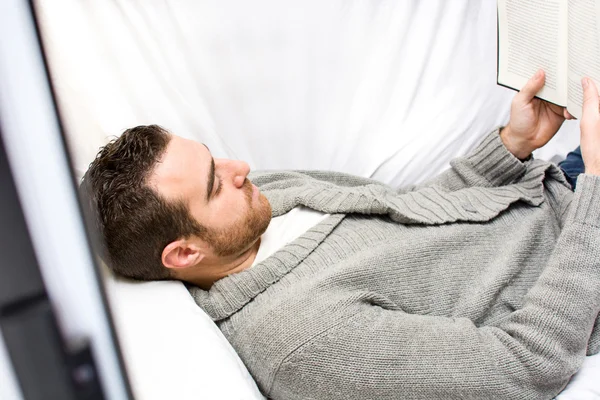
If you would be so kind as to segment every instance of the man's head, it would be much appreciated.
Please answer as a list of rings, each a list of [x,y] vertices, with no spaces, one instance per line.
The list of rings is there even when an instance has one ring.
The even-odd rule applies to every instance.
[[[247,178],[249,166],[240,161],[213,158],[207,147],[202,144],[173,135],[159,126],[151,125],[128,129],[119,137],[102,148],[84,176],[80,189],[84,202],[95,216],[104,241],[103,258],[115,272],[128,277],[145,280],[174,279],[186,280],[208,286],[221,277],[240,270],[240,261],[256,247],[261,234],[267,229],[271,216],[271,209],[267,200]]]

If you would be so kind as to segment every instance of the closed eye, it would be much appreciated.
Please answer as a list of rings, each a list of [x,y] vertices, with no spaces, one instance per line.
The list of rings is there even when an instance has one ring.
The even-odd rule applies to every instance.
[[[222,187],[222,178],[218,177],[218,181],[217,188],[215,192],[214,196],[218,196],[221,191]]]

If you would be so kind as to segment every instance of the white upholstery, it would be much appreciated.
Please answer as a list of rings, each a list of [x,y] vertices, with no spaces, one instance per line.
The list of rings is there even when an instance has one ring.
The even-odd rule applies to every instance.
[[[397,186],[422,181],[447,168],[449,160],[468,151],[494,127],[507,122],[513,91],[496,85],[496,1],[362,1],[198,0],[172,2],[132,0],[100,1],[56,0],[37,4],[55,85],[78,178],[83,174],[97,150],[111,136],[137,124],[159,123],[177,134],[207,143],[215,156],[244,159],[255,169],[279,168],[330,169],[372,177]],[[201,394],[202,389],[223,387],[220,399],[255,398],[256,394],[239,362],[215,329],[185,295],[182,284],[171,282],[141,284],[110,281],[110,294],[135,393],[139,399],[191,398],[217,398]],[[590,359],[561,399],[591,399],[600,397],[600,384],[591,377],[600,375],[599,356]],[[578,122],[570,122],[538,156],[546,159],[562,157],[578,143]],[[238,383],[249,390],[247,397],[224,391]],[[215,343],[208,358],[204,344]],[[181,346],[186,341],[200,342]]]
[[[176,281],[145,282],[141,283],[113,277],[107,277],[107,290],[123,353],[127,363],[129,377],[137,399],[242,399],[246,400],[263,399],[247,369],[214,323],[195,303],[183,285]]]

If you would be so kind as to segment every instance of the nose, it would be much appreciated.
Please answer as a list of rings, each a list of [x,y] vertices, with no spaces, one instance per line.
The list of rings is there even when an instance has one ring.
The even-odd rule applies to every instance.
[[[235,187],[240,188],[242,187],[250,171],[250,167],[246,162],[238,160],[219,159],[214,162],[219,166],[223,174],[231,179],[232,182]]]

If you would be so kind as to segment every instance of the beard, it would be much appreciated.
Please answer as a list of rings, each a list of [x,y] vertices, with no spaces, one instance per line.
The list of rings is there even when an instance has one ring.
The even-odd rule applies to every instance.
[[[247,202],[247,209],[242,215],[238,224],[230,228],[219,230],[211,230],[205,233],[205,240],[212,248],[215,254],[220,257],[226,257],[241,254],[255,244],[262,234],[266,231],[271,219],[271,206],[267,199],[263,194],[259,192],[257,204],[253,204],[253,190],[252,185],[248,179],[245,180],[243,189]]]

